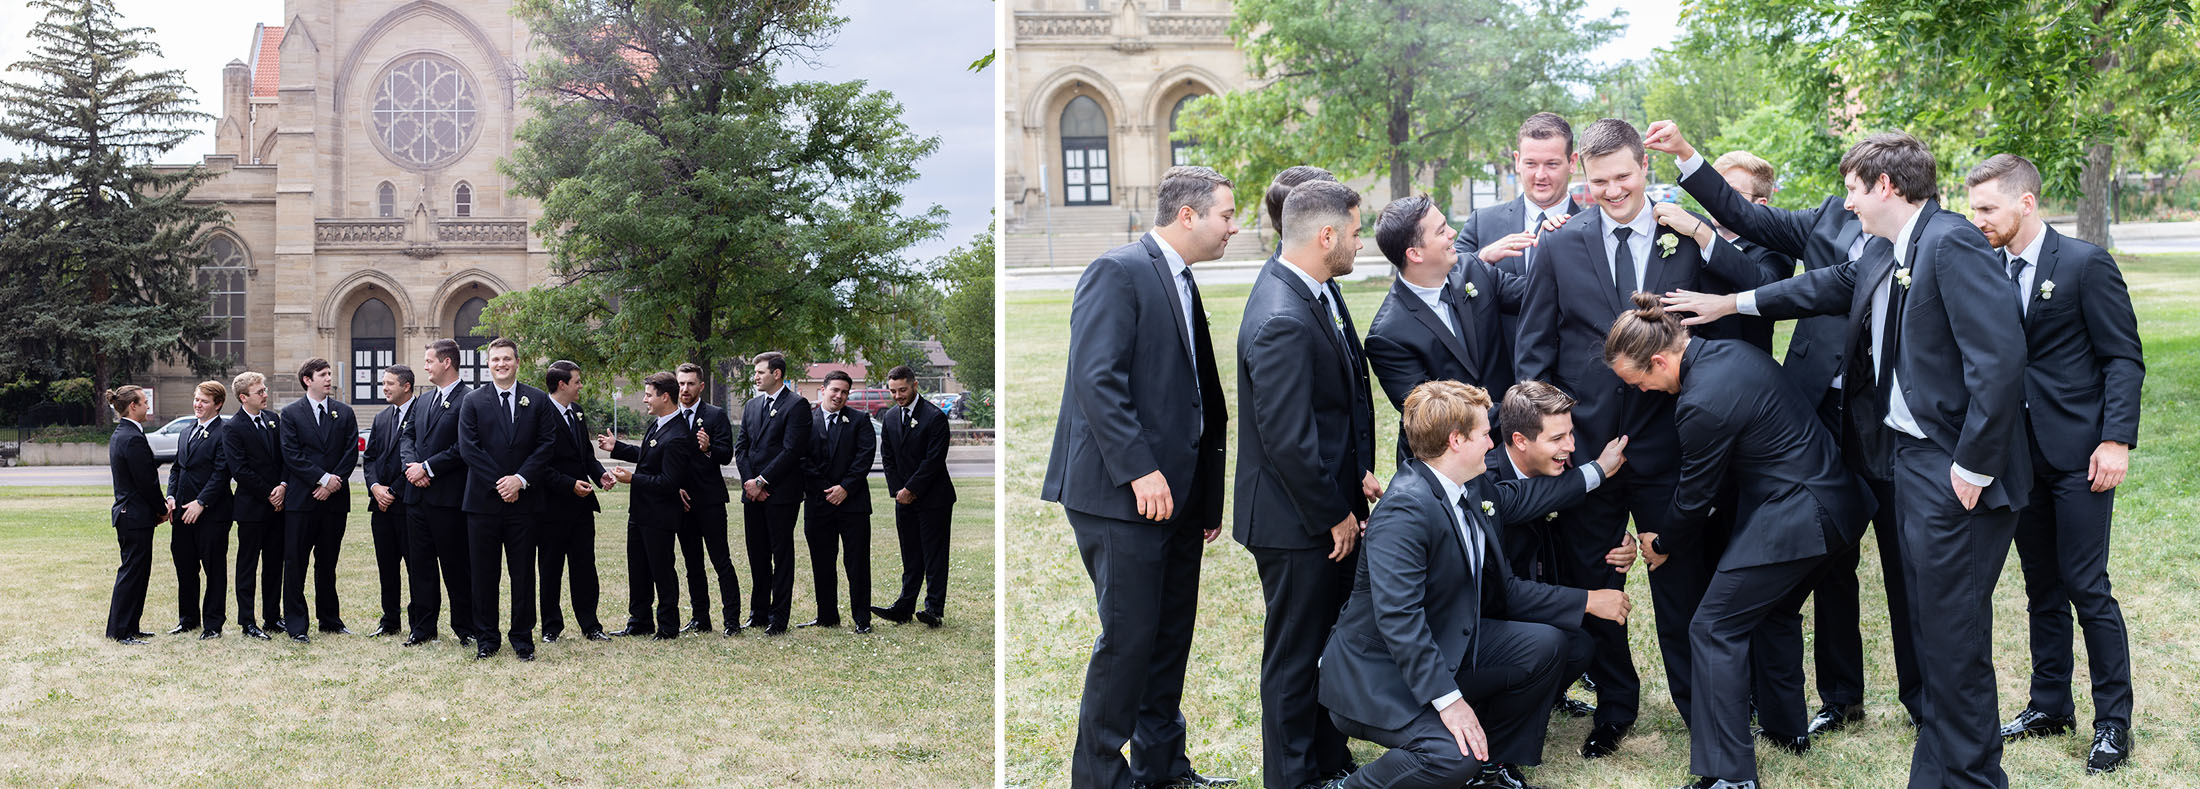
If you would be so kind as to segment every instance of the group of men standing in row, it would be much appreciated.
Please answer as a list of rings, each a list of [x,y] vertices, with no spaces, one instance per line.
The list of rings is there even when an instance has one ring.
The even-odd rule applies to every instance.
[[[254,618],[255,580],[264,588],[264,622],[302,644],[311,623],[322,633],[347,633],[334,582],[351,503],[347,480],[357,465],[366,483],[382,613],[372,637],[406,632],[405,647],[435,640],[445,592],[450,598],[450,627],[478,658],[492,657],[507,638],[520,661],[534,660],[538,578],[543,643],[557,642],[566,631],[559,590],[569,572],[577,628],[589,641],[641,635],[663,640],[714,629],[703,563],[706,551],[718,576],[725,636],[749,626],[775,636],[788,630],[794,574],[794,528],[804,503],[818,614],[800,627],[840,626],[835,558],[844,548],[854,631],[868,634],[872,617],[941,626],[954,489],[946,468],[947,415],[917,392],[914,372],[898,365],[886,377],[893,402],[875,439],[871,417],[846,406],[853,381],[844,371],[828,373],[814,406],[787,382],[785,356],[768,351],[753,360],[758,394],[745,405],[738,433],[723,408],[701,401],[707,387],[698,364],[646,376],[639,399],[650,416],[639,443],[626,443],[578,408],[583,370],[563,359],[546,366],[541,389],[518,381],[518,344],[500,337],[483,348],[490,381],[471,388],[459,380],[460,347],[449,338],[425,344],[425,387],[405,364],[383,368],[379,386],[388,406],[376,415],[362,454],[356,413],[333,397],[335,374],[326,359],[309,359],[297,372],[305,396],[272,413],[265,376],[253,371],[195,388],[193,426],[183,435],[164,496],[143,431],[150,393],[132,385],[108,394],[119,421],[109,445],[116,497],[112,515],[123,552],[105,636],[138,645],[154,525],[172,520],[181,616],[171,635],[198,630],[201,640],[221,637],[229,524],[237,523],[236,597],[242,634],[269,640]],[[633,489],[626,535],[630,597],[626,627],[608,634],[599,620],[594,521],[602,493],[622,484]],[[901,593],[891,606],[870,606],[870,473],[876,452],[893,496],[904,569]],[[720,467],[738,468],[752,587],[746,624],[727,544],[729,490]],[[680,624],[675,543],[684,555],[693,618]],[[607,469],[595,456],[596,448],[633,465]],[[508,621],[498,609],[507,572],[512,610]],[[305,605],[307,562],[313,565],[315,605]],[[220,408],[232,390],[240,409],[226,418]],[[401,585],[409,581],[412,602],[401,607]]]
[[[1392,201],[1373,223],[1376,243],[1397,274],[1363,341],[1337,284],[1361,249],[1359,195],[1319,167],[1290,167],[1269,186],[1264,205],[1282,240],[1255,280],[1239,327],[1234,536],[1255,557],[1267,612],[1260,683],[1264,783],[1269,786],[1525,786],[1524,766],[1539,764],[1550,712],[1594,715],[1582,757],[1613,754],[1638,717],[1641,684],[1626,639],[1625,571],[1646,562],[1668,689],[1691,734],[1691,787],[1755,787],[1753,734],[1792,752],[1864,718],[1856,550],[1867,521],[1878,528],[1900,698],[1917,730],[1911,786],[2002,786],[2001,741],[2074,729],[2071,608],[2087,639],[2096,710],[2088,771],[2111,771],[2128,757],[2131,695],[2126,635],[2106,574],[2110,509],[2136,439],[2143,360],[2129,293],[2111,256],[2042,222],[2039,171],[2017,155],[1993,155],[1968,174],[1972,219],[1940,209],[1934,157],[1906,133],[1874,134],[1850,149],[1840,167],[1848,191],[1806,211],[1771,208],[1772,166],[1742,151],[1706,165],[1673,124],[1598,120],[1577,139],[1563,117],[1539,112],[1520,127],[1514,161],[1522,197],[1475,212],[1458,231],[1425,195]],[[1219,258],[1237,225],[1232,182],[1204,167],[1173,167],[1161,180],[1155,229],[1091,263],[1075,290],[1065,390],[1042,496],[1062,504],[1097,592],[1100,627],[1084,685],[1071,775],[1076,787],[1227,785],[1191,769],[1180,701],[1196,609],[1201,545],[1221,534],[1228,422],[1202,299],[1189,265]],[[2011,724],[1998,724],[1991,647],[1991,595],[2013,538],[2024,569],[2034,668],[2030,704]],[[1403,420],[1389,492],[1377,477],[1370,369]],[[1709,218],[1648,198],[1648,149],[1670,154]],[[1805,719],[1801,605],[1813,597],[1820,711]],[[1799,318],[1782,365],[1771,360],[1772,321]],[[1348,734],[1392,749],[1363,769],[1349,755]],[[1563,694],[1583,674],[1598,698],[1593,711]],[[1587,180],[1589,206],[1566,194],[1577,172]],[[1575,464],[1575,447],[1602,447],[1594,462]]]

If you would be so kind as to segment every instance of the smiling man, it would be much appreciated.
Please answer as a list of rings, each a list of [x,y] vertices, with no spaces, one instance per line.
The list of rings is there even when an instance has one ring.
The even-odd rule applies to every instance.
[[[1524,277],[1533,268],[1543,221],[1577,214],[1584,208],[1567,195],[1578,162],[1573,129],[1561,115],[1542,111],[1527,118],[1518,129],[1512,167],[1521,191],[1515,199],[1476,210],[1461,227],[1452,245],[1457,260],[1487,263],[1507,274]],[[1509,346],[1516,337],[1519,322],[1513,314],[1505,314],[1501,321],[1504,340]],[[1504,391],[1500,386],[1490,385],[1490,391]]]
[[[336,568],[350,504],[346,480],[358,462],[356,416],[352,409],[331,397],[335,376],[329,361],[315,356],[302,364],[297,377],[306,394],[283,408],[279,433],[286,472],[284,590],[283,622],[292,641],[306,644],[307,609],[303,590],[308,556],[312,557],[316,595],[314,610],[323,633],[349,633],[341,619],[336,584]]]
[[[537,621],[536,550],[544,489],[534,483],[549,483],[554,441],[561,422],[559,408],[544,391],[517,381],[517,344],[501,336],[486,347],[491,384],[470,392],[458,414],[458,448],[466,463],[466,483],[462,509],[466,514],[472,581],[472,603],[477,625],[476,660],[491,657],[499,650],[500,586],[503,579],[497,560],[503,558],[511,576],[512,613],[508,635],[519,661],[535,659],[534,629]]]

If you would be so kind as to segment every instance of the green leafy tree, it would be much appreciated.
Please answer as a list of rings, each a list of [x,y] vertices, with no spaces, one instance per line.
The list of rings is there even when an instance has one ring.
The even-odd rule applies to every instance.
[[[956,361],[956,376],[966,388],[991,389],[995,384],[994,239],[990,223],[988,229],[949,255],[940,273],[948,290],[943,306],[941,341],[948,356]]]
[[[1522,117],[1540,110],[1569,108],[1573,103],[1563,87],[1594,78],[1582,55],[1620,29],[1613,19],[1586,19],[1579,0],[1237,0],[1231,29],[1252,78],[1252,88],[1203,99],[1188,108],[1178,138],[1200,140],[1194,156],[1246,184],[1263,183],[1276,171],[1295,164],[1316,163],[1346,178],[1370,175],[1386,178],[1391,200],[1404,196],[1420,183],[1445,194],[1470,170],[1500,157]]]
[[[520,148],[500,165],[519,194],[543,201],[537,228],[552,249],[553,283],[498,297],[484,317],[495,329],[591,368],[631,376],[687,361],[718,370],[718,362],[778,349],[799,360],[842,354],[879,358],[912,330],[930,332],[935,322],[927,268],[907,254],[911,246],[940,234],[946,210],[904,211],[901,189],[918,176],[915,164],[939,143],[912,135],[893,96],[856,83],[786,82],[775,74],[779,63],[814,57],[841,23],[826,2],[701,0],[521,0],[514,9],[546,54],[525,76],[532,117],[518,130]]]
[[[202,229],[223,219],[215,206],[190,200],[191,190],[213,176],[201,169],[156,169],[149,162],[177,147],[193,133],[187,126],[212,119],[196,110],[180,70],[141,71],[132,65],[140,58],[159,56],[146,27],[123,27],[110,0],[32,0],[46,15],[29,33],[34,46],[26,58],[7,67],[11,77],[0,83],[0,134],[27,151],[20,159],[0,162],[0,302],[16,308],[0,327],[0,380],[24,376],[45,381],[84,375],[98,392],[140,376],[158,360],[187,363],[198,375],[219,374],[227,361],[201,356],[196,345],[225,328],[207,320],[208,290],[197,282],[196,267],[205,262]]]

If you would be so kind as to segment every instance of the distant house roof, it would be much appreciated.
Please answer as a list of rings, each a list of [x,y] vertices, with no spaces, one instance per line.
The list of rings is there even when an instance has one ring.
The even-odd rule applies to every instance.
[[[866,371],[864,365],[855,363],[821,362],[808,365],[804,373],[804,380],[821,380],[831,372],[838,371],[846,373],[854,380],[864,380]]]
[[[942,343],[937,340],[920,340],[913,343],[926,353],[927,363],[936,368],[947,369],[955,366],[956,362],[946,354]]]
[[[252,97],[271,97],[276,95],[279,82],[280,61],[278,49],[284,35],[285,27],[260,24],[256,26],[254,46],[251,62],[253,77],[251,92]]]

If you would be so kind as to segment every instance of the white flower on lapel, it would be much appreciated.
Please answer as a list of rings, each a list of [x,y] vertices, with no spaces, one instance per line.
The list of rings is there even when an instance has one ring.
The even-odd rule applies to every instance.
[[[767,416],[769,418],[776,417],[777,411],[776,404],[773,404],[769,410]]]
[[[585,422],[585,413],[578,409],[576,409],[572,412],[576,421]]]
[[[650,447],[655,447],[658,443],[658,439],[652,439],[648,442]]]
[[[1549,513],[1545,516],[1545,521],[1554,521],[1558,514],[1556,511]]]
[[[446,398],[442,403],[442,408],[448,409],[452,407],[452,401]]]
[[[2055,284],[2052,280],[2045,280],[2039,286],[2038,291],[2040,300],[2051,300]]]
[[[1910,287],[1912,282],[1911,269],[1905,266],[1897,269],[1895,273],[1895,277],[1900,286],[1906,289]]]
[[[1676,251],[1679,240],[1677,234],[1667,233],[1658,237],[1657,243],[1659,247],[1659,258],[1669,257]]]
[[[906,427],[913,429],[917,426],[917,420],[913,413],[913,409],[905,409],[904,414],[906,418]]]
[[[1472,281],[1471,282],[1466,283],[1465,293],[1470,300],[1479,296],[1478,290]]]
[[[521,407],[530,407],[530,400],[528,396],[523,395],[519,398],[518,405]]]
[[[1340,332],[1343,331],[1344,323],[1339,313],[1333,312],[1331,314],[1332,320],[1336,327]]]
[[[203,439],[210,437],[207,429],[202,426],[198,431],[198,438]]]
[[[1486,516],[1494,516],[1495,508],[1493,502],[1487,500],[1481,501],[1481,507]]]

